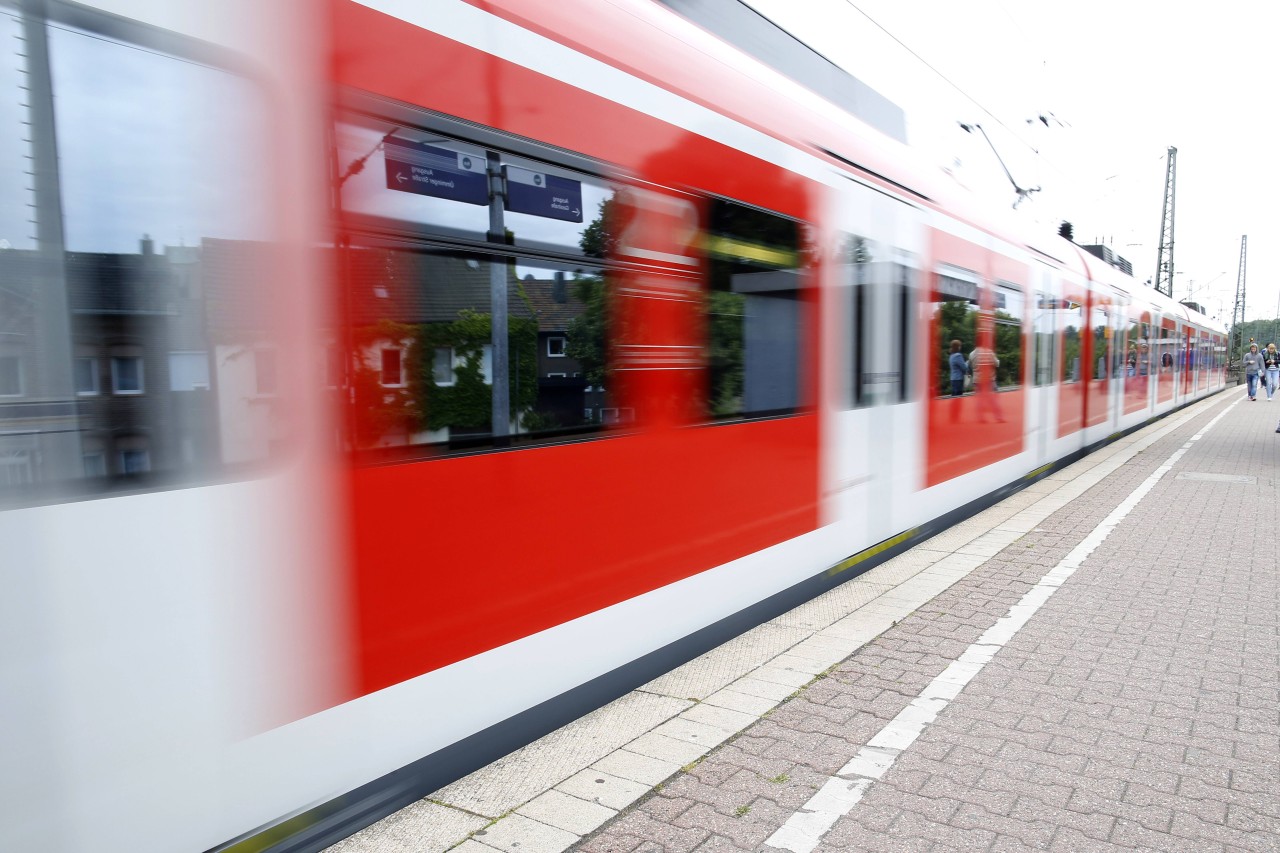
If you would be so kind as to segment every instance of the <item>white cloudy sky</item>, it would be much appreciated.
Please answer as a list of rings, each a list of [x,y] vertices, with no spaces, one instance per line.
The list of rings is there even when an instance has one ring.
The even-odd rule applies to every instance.
[[[1233,0],[1211,4],[1140,2],[993,0],[960,3],[944,0],[746,0],[749,4],[905,108],[912,144],[925,148],[941,166],[959,160],[962,180],[999,204],[1012,204],[1013,192],[984,140],[959,129],[957,122],[982,123],[1020,184],[1044,188],[1018,210],[1054,230],[1063,218],[1073,222],[1078,242],[1105,242],[1133,263],[1136,278],[1152,277],[1157,259],[1167,147],[1177,146],[1175,297],[1185,299],[1189,292],[1226,323],[1230,319],[1239,265],[1241,236],[1248,234],[1247,318],[1277,317],[1280,285],[1275,237],[1280,231],[1273,152],[1280,132],[1276,108],[1278,7]],[[1026,123],[1038,115],[1056,116],[1063,124]]]

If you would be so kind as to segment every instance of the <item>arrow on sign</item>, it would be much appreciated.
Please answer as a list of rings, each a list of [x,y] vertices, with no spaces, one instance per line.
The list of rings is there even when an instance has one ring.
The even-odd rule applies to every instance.
[[[407,179],[402,173],[398,172],[396,174],[397,181],[400,183],[404,183]]]

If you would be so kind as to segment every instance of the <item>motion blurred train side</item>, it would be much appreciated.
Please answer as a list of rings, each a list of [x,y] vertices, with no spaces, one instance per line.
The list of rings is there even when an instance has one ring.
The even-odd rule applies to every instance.
[[[906,548],[1094,447],[1225,386],[1225,331],[1066,241],[987,208],[905,146],[652,0],[490,0],[166,3],[0,0],[0,182],[0,625],[3,629],[0,849],[64,850],[318,849]],[[974,374],[953,390],[948,365],[954,339]]]

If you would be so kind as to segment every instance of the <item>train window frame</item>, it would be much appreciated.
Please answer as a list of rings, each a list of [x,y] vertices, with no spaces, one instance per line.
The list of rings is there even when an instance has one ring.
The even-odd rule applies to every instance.
[[[66,457],[81,475],[45,481],[38,473],[0,500],[0,509],[114,498],[120,495],[173,490],[214,483],[242,481],[268,476],[282,460],[273,453],[251,464],[216,455],[190,462],[165,453],[166,441],[140,438],[152,430],[169,428],[163,419],[121,424],[97,424],[85,419],[83,405],[97,406],[109,418],[120,412],[137,411],[139,406],[121,407],[108,401],[110,397],[159,397],[171,393],[166,382],[167,349],[151,340],[140,355],[136,383],[123,382],[116,359],[134,359],[109,345],[92,355],[82,355],[75,328],[76,308],[67,308],[69,326],[65,348],[50,346],[47,351],[63,349],[65,355],[42,363],[42,375],[55,377],[52,406],[68,412],[70,427],[59,434],[74,437],[42,452]],[[204,68],[244,82],[262,116],[274,115],[284,99],[277,85],[250,56],[196,37],[65,0],[45,0],[34,4],[6,3],[18,16],[43,33],[48,64],[40,73],[44,82],[27,90],[26,98],[40,98],[42,110],[55,117],[53,130],[38,129],[32,143],[32,156],[38,160],[37,143],[52,153],[51,165],[39,166],[57,191],[37,193],[32,200],[33,216],[52,223],[50,244],[42,249],[60,258],[44,272],[49,285],[67,293],[72,279],[65,259],[78,251],[68,246],[70,216],[66,202],[68,169],[62,144],[70,131],[56,123],[60,92],[65,93],[58,80],[60,57],[53,40],[70,34]],[[110,464],[121,461],[124,450],[145,455],[145,477],[124,476]],[[277,222],[276,198],[264,193],[259,204],[266,221]],[[82,382],[77,360],[90,358],[88,382]],[[108,446],[102,443],[103,436],[118,436]],[[133,447],[130,442],[146,440],[145,447]],[[96,254],[124,255],[128,252],[110,251]],[[179,291],[184,297],[196,299],[185,289]]]
[[[746,377],[748,368],[746,339],[748,315],[744,309],[742,356],[743,390],[742,411],[715,413],[716,383],[711,369],[706,370],[703,424],[734,423],[799,415],[810,409],[808,382],[813,367],[806,343],[809,322],[807,292],[812,286],[810,272],[804,260],[812,226],[803,220],[730,197],[704,191],[700,195],[704,203],[702,256],[703,270],[700,292],[706,322],[704,343],[709,362],[715,347],[715,327],[711,320],[715,293],[736,293],[730,280],[727,288],[717,286],[716,263],[750,267],[754,263],[767,267],[752,273],[734,273],[729,276],[781,273],[778,286],[745,287],[735,294],[743,297],[744,306],[748,295],[765,298],[764,294],[777,294],[769,304],[794,303],[794,371],[789,378],[791,395],[790,404],[748,409]],[[748,216],[765,217],[772,223],[794,227],[794,249],[780,248],[753,241],[750,236],[713,232],[713,220],[717,214],[716,204],[725,212],[731,207]],[[793,255],[791,267],[778,263],[771,268],[760,257],[770,255]],[[794,273],[792,280],[787,278],[786,273]]]
[[[705,237],[687,260],[690,270],[700,270],[697,288],[688,288],[706,298],[714,291],[714,238],[709,227],[716,204],[729,205],[789,224],[794,236],[792,247],[794,283],[786,288],[795,303],[790,347],[794,350],[795,373],[785,381],[786,404],[712,414],[710,389],[692,408],[703,407],[701,415],[695,412],[690,427],[800,415],[812,409],[814,366],[809,333],[813,318],[808,292],[813,285],[808,257],[812,224],[801,219],[699,188],[675,189],[654,185],[622,169],[566,149],[368,93],[344,89],[338,90],[330,123],[332,176],[340,183],[346,170],[336,145],[336,134],[348,122],[386,130],[387,136],[398,131],[433,134],[505,162],[514,157],[585,182],[592,181],[604,188],[605,202],[628,191],[647,192],[646,187],[690,199]],[[532,264],[565,265],[598,277],[609,300],[614,277],[649,268],[646,254],[610,251],[598,256],[563,245],[519,243],[475,230],[463,233],[425,221],[413,222],[347,209],[340,194],[335,192],[332,209],[340,251],[356,238],[362,245],[416,251],[474,254],[479,257],[522,259]],[[524,443],[512,435],[487,447],[473,441],[466,447],[437,448],[421,455],[423,459],[448,458],[458,453],[503,452],[548,444],[552,438]],[[579,408],[631,414],[599,418],[593,426],[632,428],[636,421],[633,407],[606,400]],[[586,426],[562,437],[565,442],[603,439],[620,434],[624,429],[588,430]],[[597,214],[584,199],[584,220],[589,223],[604,213],[603,201]],[[606,340],[606,369],[617,369],[611,346]],[[558,355],[544,345],[545,358],[569,357],[567,335],[565,353]],[[714,345],[709,334],[699,345],[709,353]],[[604,383],[591,383],[604,395]],[[610,341],[617,329],[605,331]]]

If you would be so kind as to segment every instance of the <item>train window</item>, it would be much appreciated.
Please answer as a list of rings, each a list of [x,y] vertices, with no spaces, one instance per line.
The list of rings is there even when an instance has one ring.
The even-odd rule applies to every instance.
[[[1093,379],[1104,381],[1108,379],[1110,374],[1109,365],[1109,347],[1111,335],[1108,312],[1104,309],[1099,307],[1093,307],[1090,311],[1090,325],[1093,341],[1091,375]]]
[[[796,221],[737,203],[715,198],[708,200],[706,251],[708,264],[709,288],[703,303],[708,333],[708,415],[714,419],[793,413],[799,408],[803,351],[800,251],[801,228]]]
[[[1177,360],[1173,351],[1174,345],[1173,330],[1162,325],[1159,336],[1159,369],[1161,373],[1171,373],[1175,371]]]
[[[1084,305],[1079,302],[1069,298],[1060,301],[1058,311],[1062,323],[1063,337],[1062,356],[1060,381],[1065,384],[1080,382],[1082,377],[1083,340],[1082,333],[1084,322]]]
[[[345,264],[349,272],[346,300],[351,324],[345,340],[332,341],[353,380],[356,449],[406,455],[524,444],[589,434],[602,428],[602,410],[615,408],[605,387],[604,272],[580,263],[571,268],[544,260],[373,243],[352,246]],[[493,324],[495,280],[506,290],[506,367],[496,361]],[[503,390],[508,400],[507,418],[495,417],[495,393]]]
[[[909,334],[910,306],[914,259],[908,253],[894,249],[892,262],[883,256],[884,249],[878,244],[861,236],[849,235],[843,248],[843,279],[846,284],[848,309],[846,407],[855,408],[883,402],[905,402],[909,391],[902,378],[911,342]]]
[[[893,267],[895,285],[898,295],[898,306],[896,346],[896,363],[890,366],[889,378],[897,387],[897,402],[906,402],[910,397],[909,383],[903,380],[909,373],[911,364],[909,354],[912,350],[911,321],[914,316],[913,305],[914,263],[902,263],[909,259],[903,256]]]
[[[963,394],[969,354],[977,347],[978,319],[980,311],[980,291],[976,278],[969,279],[970,272],[958,271],[936,273],[934,289],[934,317],[940,346],[936,374],[936,388],[939,396]],[[951,357],[958,353],[963,357],[960,361]]]
[[[868,355],[867,346],[870,327],[869,316],[872,286],[871,282],[874,259],[874,244],[866,238],[852,235],[847,238],[843,251],[845,270],[844,281],[850,285],[848,289],[849,311],[848,349],[847,360],[848,365],[847,408],[854,408],[864,405],[866,400],[865,374],[868,369]]]
[[[994,319],[994,347],[997,359],[997,371],[996,382],[998,390],[1011,390],[1021,387],[1023,382],[1022,359],[1022,326],[1024,315],[1024,297],[1020,290],[1010,284],[1000,283],[995,290]]]
[[[580,255],[601,204],[613,196],[614,187],[603,179],[497,149],[463,141],[446,134],[429,132],[384,119],[360,116],[338,123],[335,133],[343,212],[371,218],[384,230],[401,230],[437,238],[500,242],[532,250]],[[491,177],[506,189],[501,212],[501,235],[491,235]]]
[[[1150,313],[1144,312],[1132,319],[1126,333],[1125,375],[1129,377],[1145,377],[1150,375],[1152,367],[1152,357],[1150,343],[1151,328]]]
[[[1053,367],[1057,337],[1056,332],[1057,318],[1056,313],[1059,301],[1039,291],[1036,295],[1036,310],[1033,321],[1034,346],[1034,385],[1038,387],[1053,384]]]
[[[16,503],[100,493],[118,484],[128,489],[182,486],[223,465],[266,461],[287,418],[248,407],[229,374],[236,369],[233,353],[247,338],[274,334],[265,259],[278,217],[271,204],[266,107],[255,83],[232,69],[238,61],[205,44],[67,4],[24,4],[0,16],[0,135],[9,137],[11,115],[25,130],[19,147],[0,142],[0,323],[5,341],[20,350],[27,397],[39,399],[39,410],[0,404],[0,456],[21,460],[23,491],[11,493]],[[22,207],[25,227],[14,229],[9,212],[12,204]],[[12,155],[22,162],[23,179],[12,187]],[[181,353],[210,355],[198,365]]]

